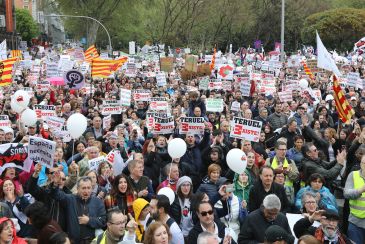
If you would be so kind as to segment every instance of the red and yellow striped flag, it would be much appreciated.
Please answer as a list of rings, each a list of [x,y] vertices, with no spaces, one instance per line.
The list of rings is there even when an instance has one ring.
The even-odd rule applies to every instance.
[[[13,67],[14,63],[19,59],[16,57],[15,58],[11,58],[4,60],[0,61],[0,86],[4,86],[11,85],[12,83],[12,75]]]
[[[313,74],[310,69],[304,61],[303,60],[302,64],[304,68],[304,71],[309,77],[312,81],[315,81],[315,78]]]
[[[89,47],[84,53],[85,57],[85,61],[87,62],[91,62],[92,60],[93,59],[98,58],[100,56],[95,46],[96,45],[93,45]]]
[[[11,57],[14,58],[19,57],[17,58],[22,59],[22,51],[20,50],[11,50]]]
[[[334,93],[333,96],[335,101],[337,112],[338,110],[339,117],[343,123],[346,123],[350,121],[353,114],[354,115],[355,114],[354,110],[348,102],[342,89],[336,76],[334,74],[333,77],[333,89]]]
[[[216,52],[216,48],[214,48],[214,50],[211,64],[210,65],[210,71],[214,70],[215,64]]]
[[[127,57],[125,57],[120,59],[114,60],[107,60],[96,58],[98,59],[93,59],[91,63],[91,76],[94,77],[106,78],[108,77],[117,70],[127,61]]]

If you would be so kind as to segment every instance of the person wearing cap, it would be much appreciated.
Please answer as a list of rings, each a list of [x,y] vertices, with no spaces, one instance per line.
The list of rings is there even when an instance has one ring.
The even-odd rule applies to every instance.
[[[306,217],[301,219],[295,223],[293,230],[297,238],[307,234],[312,235],[318,240],[322,243],[337,244],[349,244],[354,243],[350,239],[339,230],[338,225],[340,218],[337,211],[332,210],[328,209],[326,210],[320,210],[316,211],[311,215],[306,215]],[[312,225],[314,221],[320,221],[320,226],[316,227]]]
[[[150,222],[154,219],[150,218],[150,211],[149,202],[142,198],[139,198],[134,201],[132,206],[134,214],[134,218],[137,224],[136,233],[137,238],[138,242],[142,242],[143,240],[143,236],[147,228],[148,224],[152,223]]]
[[[350,239],[356,243],[365,243],[365,155],[361,156],[360,170],[352,171],[348,176],[346,182],[344,190],[344,197],[351,200],[349,202],[350,210],[350,214],[348,220],[349,221],[348,232],[347,233]]]
[[[288,240],[291,240],[287,243],[294,243],[294,238],[291,232],[287,217],[282,213],[280,212],[281,206],[281,202],[278,196],[274,194],[270,194],[265,197],[263,201],[262,206],[254,211],[249,213],[244,222],[241,226],[241,231],[238,239],[238,243],[264,243],[265,236],[264,233],[270,226],[275,225],[279,226],[286,232]]]
[[[265,232],[265,244],[285,244],[292,243],[293,241],[293,236],[289,235],[288,234],[286,230],[281,227],[277,225],[271,225]]]

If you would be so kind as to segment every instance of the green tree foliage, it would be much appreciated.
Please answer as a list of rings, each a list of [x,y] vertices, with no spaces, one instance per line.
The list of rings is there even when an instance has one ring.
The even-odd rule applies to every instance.
[[[335,9],[311,15],[305,19],[302,31],[302,38],[304,42],[315,44],[315,31],[317,30],[322,40],[328,49],[350,50],[355,42],[362,38],[365,32],[365,9],[358,9],[345,8],[341,9]]]
[[[37,24],[33,19],[33,18],[27,9],[17,9],[15,10],[16,18],[16,29],[21,36],[23,40],[30,42],[32,38],[34,38],[38,36],[40,32]]]

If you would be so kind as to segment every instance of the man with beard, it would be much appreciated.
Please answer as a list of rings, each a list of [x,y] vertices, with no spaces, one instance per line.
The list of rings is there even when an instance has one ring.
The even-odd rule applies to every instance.
[[[150,212],[152,217],[155,221],[159,221],[164,223],[168,225],[172,236],[171,244],[184,244],[184,238],[182,232],[180,228],[174,219],[169,216],[170,206],[169,198],[164,195],[157,195],[156,198],[151,200],[150,205]]]
[[[304,235],[309,234],[314,236],[318,240],[322,243],[337,244],[349,244],[353,242],[348,239],[345,235],[341,233],[338,227],[339,220],[339,216],[336,211],[327,209],[328,210],[321,210],[317,211],[310,215],[296,222],[293,229],[295,234],[298,238]],[[314,221],[320,221],[321,225],[317,227],[312,226]]]

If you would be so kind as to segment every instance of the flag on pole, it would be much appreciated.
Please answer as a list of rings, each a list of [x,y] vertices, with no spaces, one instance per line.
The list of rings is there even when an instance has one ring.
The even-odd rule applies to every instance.
[[[336,64],[331,55],[327,50],[320,38],[317,31],[316,31],[317,51],[318,55],[317,66],[326,70],[331,71],[338,77],[342,76]]]
[[[11,57],[13,58],[17,58],[22,59],[22,51],[20,50],[11,50]]]
[[[12,83],[12,78],[13,64],[19,59],[17,58],[11,58],[9,59],[8,59],[0,61],[0,86],[4,86],[11,85]]]
[[[214,48],[214,50],[211,64],[210,65],[210,71],[214,70],[215,65],[216,53],[216,48]]]
[[[108,77],[116,71],[127,61],[127,57],[123,57],[123,58],[115,60],[107,60],[96,58],[97,59],[92,59],[91,64],[91,75],[94,79],[94,77],[106,78]]]
[[[350,121],[353,114],[354,115],[355,114],[354,110],[348,102],[342,89],[337,79],[336,75],[333,75],[333,88],[334,92],[333,96],[334,98],[337,111],[338,111],[339,117],[343,123],[346,123]]]
[[[100,56],[95,46],[96,45],[93,45],[89,47],[84,53],[85,57],[85,61],[87,62],[91,62],[93,60],[91,59],[98,58]]]
[[[315,81],[315,78],[313,74],[310,69],[304,61],[302,63],[304,70],[305,73],[309,76],[312,81]]]

